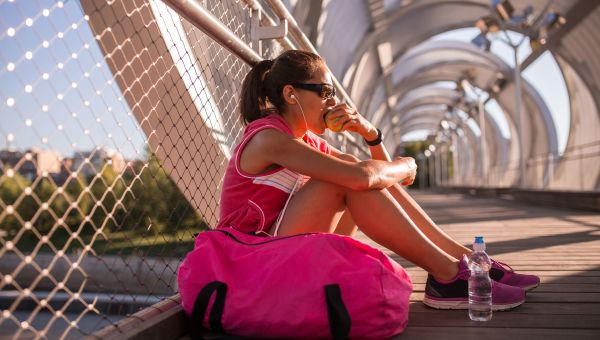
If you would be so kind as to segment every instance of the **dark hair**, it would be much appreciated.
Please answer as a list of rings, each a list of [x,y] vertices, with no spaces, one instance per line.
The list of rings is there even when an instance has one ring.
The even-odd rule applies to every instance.
[[[269,102],[276,107],[278,112],[282,112],[285,107],[285,102],[282,96],[283,87],[288,84],[295,83],[301,83],[311,79],[323,63],[323,59],[319,56],[313,53],[299,50],[290,50],[282,53],[275,60],[264,60],[255,65],[246,76],[242,84],[240,99],[240,114],[245,125],[266,115],[266,111],[260,108],[261,104],[265,103],[267,98]]]

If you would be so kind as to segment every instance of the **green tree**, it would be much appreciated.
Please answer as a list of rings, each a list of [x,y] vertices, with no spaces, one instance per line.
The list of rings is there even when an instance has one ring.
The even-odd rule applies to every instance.
[[[49,233],[56,221],[55,216],[58,218],[62,218],[65,214],[68,208],[69,203],[63,194],[56,194],[57,187],[53,181],[46,177],[41,177],[33,190],[34,193],[42,204],[42,206],[38,206],[38,213],[34,224],[39,232],[44,235]],[[42,209],[44,204],[48,205],[48,209]]]
[[[127,195],[125,200],[128,213],[123,224],[129,228],[141,227],[153,234],[162,233],[174,233],[178,230],[195,228],[202,229],[207,227],[199,215],[193,208],[163,168],[154,154],[149,153],[146,167],[140,167],[136,169],[139,174],[139,178],[134,180],[131,188],[132,193]]]
[[[84,193],[84,188],[88,185],[83,175],[73,178],[72,176],[64,186],[64,190],[67,194],[70,202],[77,202],[76,207],[70,207],[65,221],[72,230],[77,230],[85,217],[89,212],[91,207],[92,201],[90,194]]]
[[[0,184],[0,199],[5,206],[12,206],[15,211],[25,220],[31,217],[37,208],[28,207],[27,196],[17,207],[13,206],[21,195],[22,195],[24,190],[30,185],[29,181],[18,173],[14,172],[12,177],[8,177],[5,172],[2,176],[6,176]],[[0,230],[4,230],[10,239],[13,237],[21,226],[14,214],[5,214],[3,219],[0,220]]]
[[[117,203],[122,197],[126,187],[122,180],[110,164],[106,164],[103,168],[101,172],[92,179],[91,192],[95,201],[99,202],[100,206],[96,205],[93,210],[92,219],[96,227],[100,228],[103,224],[105,232],[114,230],[116,226],[114,222],[119,217],[118,213],[124,209],[122,205],[117,206]],[[114,218],[108,218],[108,214],[112,214]]]
[[[422,163],[419,161],[419,157],[422,157],[424,151],[428,148],[429,144],[423,141],[415,141],[406,143],[402,144],[403,151],[401,156],[408,157],[413,157],[417,163],[418,168],[417,178],[416,176],[415,181],[410,188],[419,189],[421,184],[420,182],[423,177],[420,175],[421,173],[428,174],[427,163],[428,162]],[[427,187],[427,182],[423,184]]]

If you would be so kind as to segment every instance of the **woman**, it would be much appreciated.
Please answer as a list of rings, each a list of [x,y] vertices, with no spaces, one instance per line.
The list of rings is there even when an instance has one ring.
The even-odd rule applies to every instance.
[[[418,205],[400,186],[413,184],[417,167],[413,158],[403,157],[391,160],[382,142],[382,133],[350,106],[336,103],[331,77],[323,60],[317,55],[307,52],[293,50],[284,52],[274,60],[264,60],[252,68],[242,83],[240,110],[242,118],[247,125],[242,140],[235,150],[225,175],[221,199],[219,227],[232,227],[244,232],[271,235],[288,235],[309,232],[334,232],[351,236],[358,227],[373,240],[426,270],[428,274],[424,303],[430,307],[444,309],[462,309],[468,307],[467,281],[469,276],[466,257],[472,252],[455,241],[437,227]],[[539,285],[539,277],[515,273],[507,266],[494,261],[490,275],[495,281],[493,285],[493,310],[511,309],[525,301],[525,290]],[[363,161],[333,148],[316,135],[322,134],[328,126],[336,131],[350,131],[360,134],[369,146],[372,159]]]

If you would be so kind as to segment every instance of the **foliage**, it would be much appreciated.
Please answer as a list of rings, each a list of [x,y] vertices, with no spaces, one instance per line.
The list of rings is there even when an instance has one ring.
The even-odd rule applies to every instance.
[[[0,201],[2,210],[6,210],[5,206],[13,206],[22,194],[25,188],[29,186],[29,182],[22,176],[19,173],[15,172],[13,176],[9,177],[5,174],[1,175],[4,177],[0,184]],[[14,214],[5,214],[5,217],[0,222],[0,230],[4,231],[9,237],[15,235],[20,227],[20,223]],[[37,208],[33,209],[31,203],[23,205],[23,207],[17,206],[17,213],[31,215]]]
[[[428,174],[428,165],[426,161],[421,162],[420,158],[429,145],[426,141],[413,141],[402,144],[403,148],[402,156],[409,157],[413,157],[417,163],[418,169],[418,173],[414,183],[410,188],[417,189],[422,187],[421,181],[425,178],[425,183],[423,183],[423,187],[429,187]]]
[[[107,163],[98,173],[90,178],[69,176],[64,184],[58,187],[50,177],[38,177],[32,183],[16,171],[10,179],[5,173],[0,173],[0,207],[14,206],[14,214],[0,214],[0,235],[7,240],[14,238],[26,222],[31,222],[35,230],[41,235],[48,235],[52,244],[61,247],[67,243],[69,248],[80,248],[95,238],[94,249],[102,248],[113,252],[128,246],[135,247],[143,244],[147,248],[158,242],[154,239],[161,237],[172,243],[185,238],[189,242],[194,232],[199,232],[207,226],[160,164],[156,156],[148,151],[147,162],[134,162],[121,173],[117,173],[112,165]],[[28,231],[21,234],[19,247],[32,249],[39,241],[39,237]],[[80,236],[83,242],[76,240],[69,240],[70,235],[75,232]],[[30,194],[25,193],[26,188],[30,188]],[[115,239],[109,236],[114,233]],[[102,231],[98,237],[98,230]]]
[[[205,229],[206,225],[192,207],[176,185],[167,174],[154,154],[150,154],[144,167],[139,163],[134,172],[141,174],[133,181],[132,190],[126,197],[127,214],[122,225],[131,228],[143,226],[147,232],[154,234],[163,233],[173,233],[180,229],[188,229],[193,227]]]

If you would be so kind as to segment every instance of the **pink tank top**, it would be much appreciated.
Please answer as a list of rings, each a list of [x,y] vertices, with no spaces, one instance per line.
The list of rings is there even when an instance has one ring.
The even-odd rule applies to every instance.
[[[280,221],[283,216],[285,206],[289,198],[302,187],[309,177],[300,174],[283,167],[266,172],[259,175],[246,174],[240,167],[241,152],[252,137],[257,133],[265,129],[275,129],[287,134],[292,135],[291,131],[284,119],[278,113],[274,112],[267,116],[253,121],[246,127],[240,144],[235,148],[225,173],[220,202],[220,218],[217,228],[232,227],[240,231],[248,233],[260,233],[273,234],[271,228]],[[326,154],[332,153],[330,147],[325,140],[309,131],[302,139],[312,147]]]

